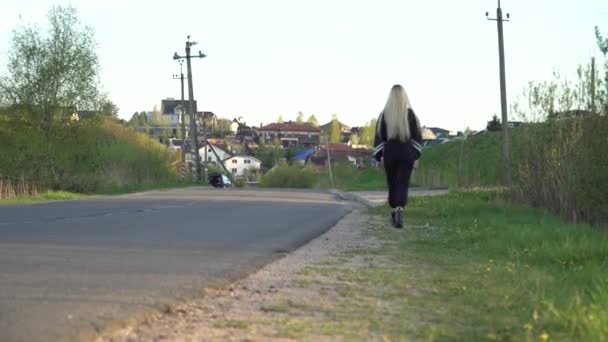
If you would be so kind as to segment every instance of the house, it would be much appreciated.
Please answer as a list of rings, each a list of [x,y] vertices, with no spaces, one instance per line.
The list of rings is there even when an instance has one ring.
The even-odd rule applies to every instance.
[[[208,143],[214,145],[215,148],[216,146],[226,151],[227,151],[227,146],[225,140],[226,139],[218,138],[207,138]]]
[[[244,144],[236,137],[226,137],[225,140],[227,145],[226,146],[226,151],[230,152],[232,154],[236,155],[243,154],[246,152]]]
[[[435,139],[445,138],[449,138],[449,137],[454,135],[455,134],[451,131],[444,129],[436,127],[423,127],[423,132],[425,128],[429,130],[435,135]]]
[[[227,169],[236,177],[246,177],[250,173],[256,173],[260,170],[262,162],[258,159],[254,157],[250,156],[242,155],[236,155],[225,159],[224,163]]]
[[[171,125],[177,127],[180,123],[180,116],[183,111],[185,115],[188,112],[189,101],[185,101],[177,100],[172,98],[168,98],[161,101],[161,120],[163,124]],[[194,111],[196,112],[197,105],[196,101],[193,101]]]
[[[351,127],[339,121],[338,122],[340,126],[340,129],[343,134],[350,134],[351,132]],[[333,120],[319,127],[324,132],[329,132]]]
[[[247,141],[252,142],[250,141],[256,142],[258,139],[258,134],[257,130],[253,127],[250,127],[245,124],[247,123],[239,123],[239,128],[238,126],[236,136],[243,144]]]
[[[298,123],[290,121],[289,122],[279,123],[273,123],[263,126],[258,129],[258,135],[269,143],[277,139],[283,147],[287,148],[292,147],[315,147],[319,145],[321,130],[308,123]]]
[[[363,162],[363,160],[368,159],[372,157],[371,152],[366,148],[361,149],[342,144],[329,144],[329,159],[331,159],[332,164],[339,162],[350,162],[356,167],[360,166]],[[327,159],[328,161],[327,153],[328,145],[321,145],[316,153],[311,156],[311,161],[314,165],[321,166],[327,166]]]
[[[221,148],[214,145],[210,144],[199,149],[199,155],[202,161],[205,157],[205,149],[207,149],[207,162],[218,165],[219,161],[226,159],[231,156],[228,152]],[[212,147],[215,152],[213,154]]]
[[[426,127],[422,127],[421,133],[423,141],[424,140],[433,140],[437,139],[437,137],[434,132],[430,129]]]
[[[341,136],[341,140],[344,144],[345,143],[349,141],[353,133],[353,132],[352,128],[345,124],[339,121],[338,120],[339,127],[340,125]],[[330,134],[331,125],[333,120],[321,126],[320,127],[321,131],[324,133],[328,135]],[[358,128],[357,131],[358,133]]]

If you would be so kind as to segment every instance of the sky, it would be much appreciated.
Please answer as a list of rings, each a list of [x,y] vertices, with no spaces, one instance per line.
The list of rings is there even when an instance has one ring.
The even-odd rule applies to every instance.
[[[21,24],[34,23],[44,27],[48,10],[55,4],[76,6],[82,22],[94,28],[101,68],[100,79],[103,89],[120,109],[119,117],[129,119],[135,111],[150,111],[165,98],[180,98],[180,83],[172,77],[181,70],[172,57],[175,52],[183,55],[187,36],[198,43],[192,50],[201,50],[208,57],[192,60],[194,96],[200,110],[211,111],[224,118],[243,117],[247,124],[256,126],[276,121],[280,115],[286,120],[295,120],[297,113],[315,114],[321,124],[328,122],[335,113],[342,122],[352,126],[362,125],[380,113],[392,84],[402,84],[408,92],[413,107],[423,125],[459,131],[466,128],[483,129],[493,114],[500,114],[499,66],[496,22],[486,20],[485,11],[495,18],[497,2],[490,0],[451,1],[447,0],[408,1],[398,0],[245,0],[151,1],[129,0],[3,0],[0,4],[0,74],[6,73],[6,60],[13,29]],[[579,63],[587,63],[592,56],[601,57],[594,36],[595,25],[608,36],[608,0],[502,0],[503,13],[510,13],[511,21],[504,23],[507,94],[509,103],[515,101],[529,81],[551,80],[554,69],[573,75]]]

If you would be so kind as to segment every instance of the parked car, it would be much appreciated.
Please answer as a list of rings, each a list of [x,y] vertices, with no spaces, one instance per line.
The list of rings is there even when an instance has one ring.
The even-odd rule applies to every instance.
[[[226,175],[218,173],[211,173],[209,176],[209,184],[214,187],[217,188],[231,188],[232,184],[230,180]]]

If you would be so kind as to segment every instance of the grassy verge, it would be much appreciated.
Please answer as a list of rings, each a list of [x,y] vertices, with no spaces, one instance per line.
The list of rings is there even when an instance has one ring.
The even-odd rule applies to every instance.
[[[422,335],[464,340],[532,340],[552,338],[558,340],[608,340],[608,295],[604,289],[607,281],[608,240],[604,233],[591,230],[588,226],[565,224],[550,214],[537,210],[498,202],[493,193],[457,193],[444,197],[414,199],[407,213],[407,220],[416,226],[400,235],[390,234],[394,240],[391,258],[403,264],[414,262],[418,265],[402,280],[415,279],[420,295],[416,300],[421,307],[429,311],[429,318],[437,323],[421,326],[418,330]],[[397,288],[399,281],[389,281],[390,287]],[[387,212],[375,208],[374,213]]]
[[[169,181],[156,183],[134,184],[129,184],[118,186],[114,186],[103,191],[98,192],[98,194],[103,195],[117,195],[138,192],[156,190],[160,190],[176,188],[183,188],[195,186],[208,186],[202,183],[197,183],[189,181],[185,182],[175,181]]]
[[[21,204],[52,201],[73,200],[87,198],[89,198],[100,195],[118,195],[144,191],[171,189],[174,188],[182,188],[194,186],[201,186],[201,183],[183,182],[175,181],[153,184],[136,184],[121,186],[116,186],[106,190],[95,193],[86,194],[63,191],[47,191],[35,196],[24,196],[8,199],[0,199],[0,205]]]
[[[455,340],[459,341],[496,340],[530,341],[565,340],[595,341],[608,340],[608,292],[604,291],[608,280],[608,240],[605,234],[583,225],[565,224],[555,217],[542,211],[503,203],[497,200],[497,194],[467,192],[438,197],[413,198],[406,214],[408,227],[401,231],[388,228],[387,207],[371,209],[367,245],[341,254],[325,263],[306,268],[294,282],[294,287],[314,288],[317,295],[307,298],[279,298],[267,304],[265,310],[280,314],[274,321],[280,336],[302,340],[313,340],[324,337],[358,341]]]
[[[72,200],[86,198],[91,197],[91,195],[73,193],[69,192],[61,191],[48,191],[35,196],[25,196],[16,198],[8,199],[0,199],[0,205],[19,204],[23,204],[39,202],[52,201]]]
[[[384,170],[375,168],[359,169],[354,168],[352,165],[344,163],[338,163],[332,168],[333,173],[334,185],[330,185],[330,178],[327,170],[319,170],[317,173],[317,186],[321,188],[336,188],[345,191],[356,191],[379,190],[386,189],[386,180]]]
[[[372,168],[364,169],[356,169],[350,164],[345,163],[343,164],[338,163],[332,167],[333,175],[333,185],[330,181],[328,170],[324,169],[315,169],[310,167],[296,166],[281,166],[276,168],[262,177],[261,184],[262,187],[278,188],[318,188],[323,189],[334,188],[346,191],[354,191],[377,190],[386,189],[386,181],[384,171],[381,169]]]

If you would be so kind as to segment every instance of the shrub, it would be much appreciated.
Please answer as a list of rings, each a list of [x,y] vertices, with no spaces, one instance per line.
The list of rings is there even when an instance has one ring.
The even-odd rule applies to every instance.
[[[583,220],[593,224],[608,223],[608,197],[606,193],[608,186],[608,141],[604,133],[608,130],[608,117],[595,115],[582,118],[577,118],[527,125],[514,140],[514,154],[519,156],[513,164],[514,179],[516,183],[515,194],[519,200],[532,205],[546,207],[573,221]]]
[[[295,166],[281,165],[272,169],[266,174],[262,176],[260,184],[262,187],[277,188],[312,188],[316,181],[315,171],[309,167]]]
[[[10,177],[25,177],[42,188],[78,192],[101,192],[110,191],[117,187],[139,185],[146,185],[163,182],[176,180],[176,168],[172,167],[173,159],[165,147],[143,134],[134,131],[110,120],[84,120],[54,127],[48,136],[24,121],[0,119],[0,174]]]

